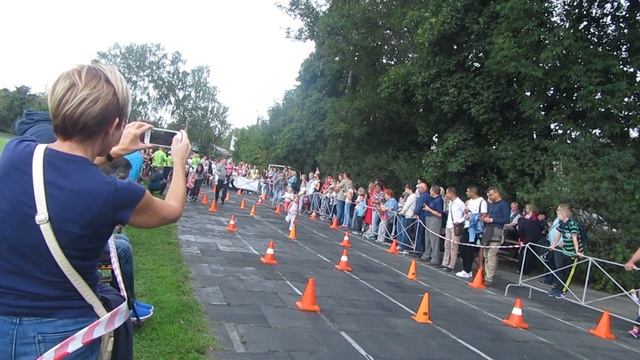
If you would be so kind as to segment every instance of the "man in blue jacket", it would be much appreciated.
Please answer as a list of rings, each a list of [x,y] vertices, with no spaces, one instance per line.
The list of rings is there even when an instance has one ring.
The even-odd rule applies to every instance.
[[[426,221],[425,224],[427,229],[425,236],[425,253],[422,259],[426,262],[430,262],[433,266],[438,266],[441,264],[440,259],[440,249],[442,225],[442,217],[444,210],[444,202],[440,193],[441,191],[439,186],[433,185],[430,190],[430,195],[423,206]]]
[[[503,226],[509,222],[510,212],[510,206],[502,197],[500,192],[497,188],[492,186],[488,189],[487,194],[489,202],[488,209],[488,213],[483,220],[485,224],[485,231],[483,237],[483,245],[489,245],[493,247],[489,248],[483,248],[485,279],[485,284],[489,285],[493,282],[493,278],[498,262],[497,254],[499,249],[496,247],[502,243],[503,235]]]

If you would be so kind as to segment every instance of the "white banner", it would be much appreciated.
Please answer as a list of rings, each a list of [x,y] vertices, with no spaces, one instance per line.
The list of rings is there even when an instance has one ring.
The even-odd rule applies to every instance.
[[[259,184],[259,180],[252,180],[248,178],[239,176],[235,176],[233,184],[236,188],[244,190],[248,190],[254,192],[258,192]]]

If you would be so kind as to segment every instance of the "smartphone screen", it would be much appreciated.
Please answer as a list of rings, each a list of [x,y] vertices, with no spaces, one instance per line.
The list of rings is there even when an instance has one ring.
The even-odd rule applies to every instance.
[[[151,144],[164,147],[171,147],[172,141],[174,137],[178,132],[169,130],[162,129],[154,128],[148,131],[150,132],[148,139],[148,143]]]

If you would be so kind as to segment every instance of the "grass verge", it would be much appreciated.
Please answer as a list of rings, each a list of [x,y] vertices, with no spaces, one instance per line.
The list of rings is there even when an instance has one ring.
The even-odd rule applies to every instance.
[[[135,262],[135,288],[137,299],[155,305],[154,316],[136,330],[134,346],[134,359],[204,359],[208,350],[215,346],[215,342],[207,326],[203,310],[195,297],[189,283],[189,271],[181,255],[176,233],[176,225],[171,225],[153,229],[138,229],[127,226],[126,233],[131,240]]]

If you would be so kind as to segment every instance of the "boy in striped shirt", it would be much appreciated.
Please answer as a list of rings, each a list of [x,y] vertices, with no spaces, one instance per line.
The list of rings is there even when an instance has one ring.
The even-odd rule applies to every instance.
[[[558,234],[552,244],[558,244],[559,249],[552,245],[550,250],[555,251],[553,255],[557,270],[556,272],[557,278],[554,278],[554,287],[549,291],[548,295],[557,298],[563,298],[568,290],[580,257],[584,256],[584,252],[579,223],[571,217],[572,213],[571,208],[565,204],[560,204],[557,209],[557,214],[560,221],[558,228]],[[556,241],[561,239],[562,242]]]

